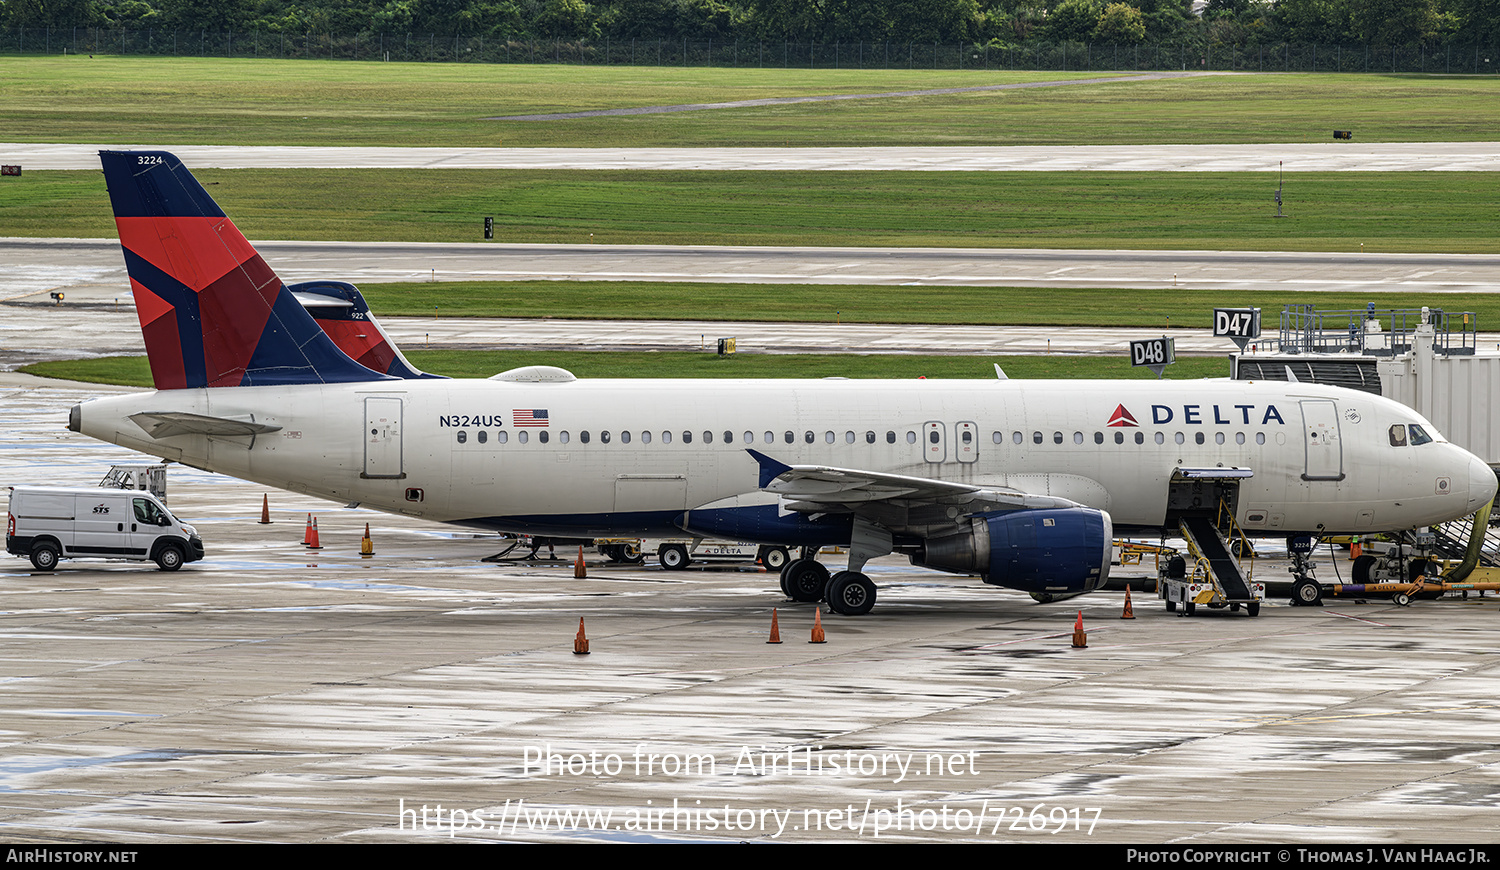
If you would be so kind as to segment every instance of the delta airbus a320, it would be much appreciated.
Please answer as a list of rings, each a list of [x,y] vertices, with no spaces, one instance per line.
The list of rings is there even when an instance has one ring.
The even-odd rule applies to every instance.
[[[299,299],[310,287],[287,288],[180,162],[169,153],[144,151],[100,153],[156,386],[148,393],[92,400],[71,409],[70,429],[157,457],[301,493],[469,527],[555,536],[696,535],[804,547],[782,573],[785,592],[853,615],[870,610],[877,590],[862,570],[869,559],[895,551],[922,567],[980,575],[986,583],[1053,597],[1092,591],[1106,582],[1116,530],[1158,530],[1225,504],[1251,534],[1368,533],[1430,525],[1472,513],[1495,496],[1496,476],[1480,459],[1444,440],[1426,420],[1400,404],[1364,393],[1302,383],[960,380],[579,380],[560,368],[532,367],[472,380],[435,378],[393,363],[391,353],[342,352]],[[812,555],[829,543],[848,547],[848,565],[832,576]],[[345,330],[363,341],[385,345],[376,332]]]

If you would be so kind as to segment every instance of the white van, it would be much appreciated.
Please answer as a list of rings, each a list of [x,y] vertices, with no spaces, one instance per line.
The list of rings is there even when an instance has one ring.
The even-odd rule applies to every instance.
[[[155,561],[162,571],[175,571],[185,562],[201,560],[205,552],[201,538],[193,527],[180,523],[151,492],[101,488],[56,488],[17,486],[11,488],[5,548],[9,554],[28,557],[37,570],[52,571],[60,559],[92,557]]]

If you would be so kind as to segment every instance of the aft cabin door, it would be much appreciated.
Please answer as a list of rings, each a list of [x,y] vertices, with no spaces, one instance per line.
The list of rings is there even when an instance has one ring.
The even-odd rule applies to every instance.
[[[1336,404],[1330,400],[1305,400],[1300,402],[1304,423],[1305,453],[1305,469],[1302,476],[1304,480],[1342,480],[1344,476],[1342,465],[1342,452],[1339,422]]]
[[[403,403],[400,397],[367,397],[365,401],[364,468],[361,477],[373,479],[399,479],[404,477],[402,461],[402,425]]]

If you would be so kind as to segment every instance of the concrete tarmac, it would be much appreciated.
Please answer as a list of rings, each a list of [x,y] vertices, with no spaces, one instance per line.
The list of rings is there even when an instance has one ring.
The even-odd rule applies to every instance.
[[[1289,301],[1301,290],[1351,292],[1353,308],[1389,292],[1444,294],[1500,291],[1500,254],[1394,254],[1351,252],[1170,251],[1015,249],[604,245],[476,243],[381,243],[255,241],[255,247],[287,283],[316,279],[348,280],[357,283],[481,280],[619,280],[721,282],[1151,289],[1192,288],[1286,293]],[[117,239],[0,239],[0,301],[45,301],[52,290],[89,302],[128,300],[128,279]]]
[[[1487,840],[1500,822],[1500,751],[1488,737],[1500,724],[1494,598],[1393,605],[1339,601],[1306,609],[1271,600],[1257,619],[1225,610],[1171,615],[1137,585],[1133,621],[1121,621],[1122,594],[1106,592],[1047,606],[970,579],[917,571],[889,557],[871,565],[881,600],[866,618],[822,617],[827,644],[808,644],[813,608],[783,601],[772,576],[748,567],[675,571],[588,563],[588,579],[574,580],[571,563],[482,563],[501,543],[443,527],[270,491],[273,525],[257,524],[264,488],[173,465],[168,504],[206,538],[208,559],[168,574],[134,562],[75,561],[43,575],[17,557],[0,558],[0,744],[0,840],[33,844],[249,842],[1089,842],[1178,844],[1464,843]],[[1,375],[0,474],[6,483],[92,484],[112,465],[143,458],[64,431],[67,406],[109,389]],[[323,550],[301,546],[306,512],[317,511]],[[377,555],[361,560],[357,539],[369,522]],[[1071,628],[1081,612],[1089,646],[1071,649]],[[592,654],[572,653],[582,617]],[[766,644],[774,607],[784,644]]]

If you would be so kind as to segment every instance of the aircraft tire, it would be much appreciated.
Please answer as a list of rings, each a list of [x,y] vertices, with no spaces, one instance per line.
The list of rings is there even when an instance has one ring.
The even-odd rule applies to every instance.
[[[1322,602],[1322,590],[1320,585],[1315,581],[1307,579],[1300,579],[1295,582],[1293,589],[1292,602],[1294,606],[1319,606]]]
[[[829,578],[829,572],[822,564],[812,559],[799,559],[788,565],[786,587],[789,597],[796,601],[804,603],[816,603],[824,599]]]
[[[1373,582],[1371,574],[1378,560],[1374,555],[1362,555],[1354,560],[1351,571],[1351,579],[1356,584],[1368,584]]]
[[[826,593],[827,602],[833,611],[842,615],[851,616],[865,615],[873,608],[876,598],[876,588],[866,575],[859,572],[842,571],[834,575],[828,582]]]

